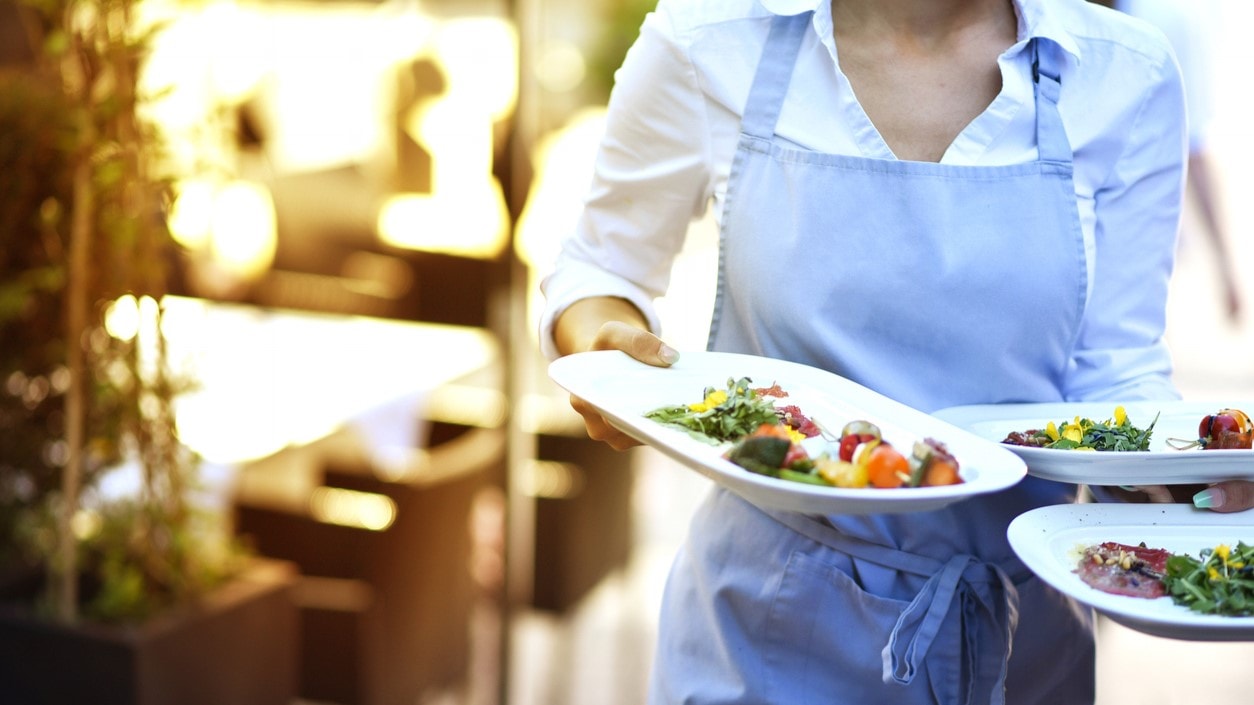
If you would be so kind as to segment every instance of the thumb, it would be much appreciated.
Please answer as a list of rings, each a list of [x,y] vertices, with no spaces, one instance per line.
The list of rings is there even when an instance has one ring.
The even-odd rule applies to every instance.
[[[659,366],[669,366],[679,359],[679,352],[648,331],[622,322],[611,321],[604,324],[598,331],[591,346],[592,350],[619,350],[644,363]]]
[[[1228,513],[1246,510],[1254,507],[1254,483],[1246,481],[1234,481],[1219,482],[1193,496],[1193,504],[1200,508],[1210,509],[1217,512]]]

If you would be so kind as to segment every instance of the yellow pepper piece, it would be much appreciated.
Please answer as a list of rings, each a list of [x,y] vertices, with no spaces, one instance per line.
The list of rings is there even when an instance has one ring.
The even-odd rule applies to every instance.
[[[845,488],[866,488],[870,482],[865,465],[846,462],[826,455],[822,455],[815,459],[816,472],[825,480],[835,486]]]

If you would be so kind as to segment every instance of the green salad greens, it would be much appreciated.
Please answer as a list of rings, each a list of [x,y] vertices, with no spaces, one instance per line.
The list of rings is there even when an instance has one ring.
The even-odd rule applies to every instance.
[[[1159,419],[1157,414],[1153,421],[1143,429],[1132,424],[1123,406],[1117,406],[1111,418],[1102,421],[1076,416],[1071,421],[1049,422],[1046,428],[1022,433],[1013,433],[1003,442],[1018,445],[1067,450],[1120,451],[1148,451],[1154,427]]]
[[[749,377],[743,377],[739,379],[729,378],[725,389],[706,387],[701,401],[696,403],[664,406],[645,413],[646,417],[663,424],[676,427],[687,431],[696,438],[714,444],[735,440],[753,432],[763,424],[777,424],[779,420],[772,399],[763,397],[756,392]]]
[[[1175,602],[1200,613],[1233,616],[1254,616],[1254,547],[1239,541],[1235,548],[1223,544],[1201,551],[1198,558],[1179,553],[1168,558],[1163,581],[1168,593]]]

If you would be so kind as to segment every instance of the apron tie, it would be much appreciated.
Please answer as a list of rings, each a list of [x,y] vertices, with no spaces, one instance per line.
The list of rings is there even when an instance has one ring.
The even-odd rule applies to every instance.
[[[989,702],[993,705],[1005,705],[1004,689],[1014,629],[1018,620],[1018,593],[1006,572],[994,564],[981,562],[971,555],[957,555],[946,562],[943,569],[931,576],[898,619],[882,652],[884,681],[905,685],[913,681],[943,624],[956,596],[959,600],[968,688],[964,703]],[[987,582],[988,571],[1002,587],[1003,601],[993,600],[970,587],[968,580]],[[996,674],[986,673],[989,661],[982,662],[978,655],[987,651],[987,645],[981,643],[986,637],[1001,642],[990,653],[1004,653]],[[979,684],[992,676],[990,696],[986,700],[979,697]]]
[[[966,554],[954,556],[944,563],[932,558],[877,544],[842,533],[815,518],[798,513],[761,509],[769,516],[820,544],[886,567],[929,578],[897,620],[882,651],[884,682],[908,685],[916,677],[954,602],[958,598],[968,689],[963,703],[988,702],[992,705],[1005,705],[1005,684],[1013,634],[1018,622],[1018,592],[1011,577],[1000,567]],[[1001,586],[1001,600],[989,591],[974,589],[977,584]],[[980,699],[980,691],[988,691],[987,698]]]
[[[901,684],[909,684],[914,678],[944,620],[959,586],[959,582],[968,564],[974,560],[970,555],[958,555],[949,560],[942,571],[932,576],[902,613],[892,631],[888,642],[882,650],[885,682],[891,681]],[[903,638],[908,636],[908,640],[902,645]]]

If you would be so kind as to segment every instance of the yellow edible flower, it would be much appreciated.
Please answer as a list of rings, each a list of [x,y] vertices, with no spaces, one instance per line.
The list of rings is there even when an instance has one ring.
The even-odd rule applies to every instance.
[[[1114,424],[1121,427],[1127,420],[1127,416],[1125,408],[1122,406],[1117,406],[1114,411]]]
[[[1219,544],[1214,550],[1215,555],[1219,556],[1224,563],[1226,564],[1230,555],[1230,547],[1225,544]]]
[[[1081,442],[1083,438],[1083,431],[1078,422],[1074,424],[1069,424],[1065,426],[1062,432],[1063,437],[1077,444]]]
[[[1220,581],[1221,577],[1217,569],[1213,567],[1209,567],[1207,571],[1208,572],[1208,576],[1211,581]]]
[[[706,396],[702,402],[690,404],[688,408],[692,411],[700,413],[709,410],[718,406],[726,401],[728,397],[726,392],[722,390],[714,390]]]
[[[1056,425],[1053,421],[1048,421],[1045,431],[1046,435],[1052,440],[1057,441],[1060,437],[1060,435]]]

